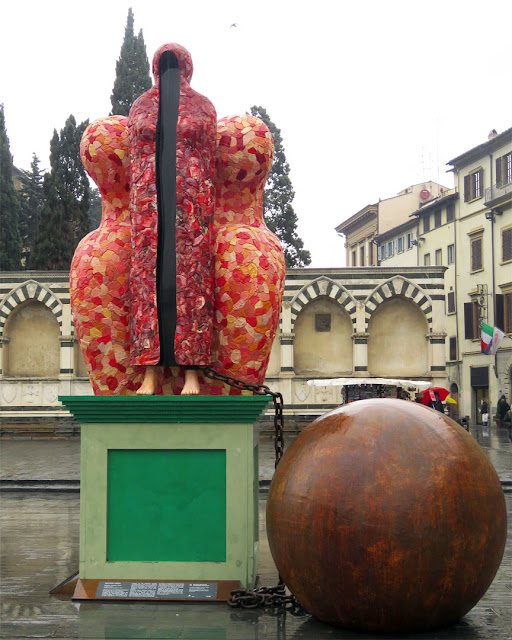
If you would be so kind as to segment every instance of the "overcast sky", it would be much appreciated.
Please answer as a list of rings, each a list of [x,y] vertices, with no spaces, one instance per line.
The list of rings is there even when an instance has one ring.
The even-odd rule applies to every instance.
[[[461,0],[401,1],[387,0],[298,2],[285,0],[245,2],[238,0],[171,1],[137,0],[38,1],[2,2],[0,49],[0,100],[5,106],[6,125],[15,166],[28,169],[33,151],[40,157],[42,168],[49,168],[49,142],[55,128],[60,131],[71,112],[79,122],[109,115],[110,99],[129,6],[133,8],[136,33],[142,28],[150,62],[156,49],[165,42],[179,42],[191,52],[195,68],[191,86],[214,102],[219,117],[244,113],[254,104],[263,106],[281,131],[296,196],[292,204],[299,219],[299,234],[312,254],[314,268],[345,266],[343,243],[333,228],[369,203],[393,196],[407,186],[432,179],[452,188],[453,176],[446,172],[446,161],[485,141],[493,128],[500,132],[512,126],[512,81],[511,60],[512,0]]]

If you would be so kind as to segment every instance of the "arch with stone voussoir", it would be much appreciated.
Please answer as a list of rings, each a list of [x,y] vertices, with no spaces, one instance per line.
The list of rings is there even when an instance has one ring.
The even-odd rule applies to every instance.
[[[10,291],[0,303],[0,338],[3,336],[5,325],[10,314],[20,305],[28,300],[40,302],[49,308],[58,321],[60,334],[62,337],[63,317],[63,306],[59,299],[47,288],[36,281],[28,280]]]
[[[294,329],[295,321],[301,311],[307,304],[320,297],[326,297],[331,299],[338,303],[348,314],[354,326],[356,322],[356,301],[350,293],[341,285],[326,277],[320,277],[315,280],[303,286],[294,297],[291,302],[291,316],[292,332]]]
[[[402,276],[395,276],[380,284],[372,291],[364,302],[365,312],[365,331],[368,331],[368,327],[371,316],[378,306],[385,301],[397,296],[405,298],[415,303],[425,315],[430,332],[431,331],[433,319],[432,312],[433,307],[431,298],[418,284]]]

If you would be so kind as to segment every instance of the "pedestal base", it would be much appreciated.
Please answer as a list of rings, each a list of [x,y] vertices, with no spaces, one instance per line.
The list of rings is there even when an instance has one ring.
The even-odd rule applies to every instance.
[[[258,437],[254,423],[268,402],[267,397],[255,396],[221,397],[144,396],[110,397],[65,397],[61,399],[81,424],[81,482],[79,578],[74,597],[80,599],[149,599],[226,600],[232,589],[254,587],[258,547]]]

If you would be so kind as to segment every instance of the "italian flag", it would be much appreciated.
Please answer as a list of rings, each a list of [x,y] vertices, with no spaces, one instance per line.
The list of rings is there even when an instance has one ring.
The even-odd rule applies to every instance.
[[[482,353],[486,354],[490,354],[493,339],[493,335],[494,331],[493,327],[483,322],[482,321],[481,328],[481,349]]]

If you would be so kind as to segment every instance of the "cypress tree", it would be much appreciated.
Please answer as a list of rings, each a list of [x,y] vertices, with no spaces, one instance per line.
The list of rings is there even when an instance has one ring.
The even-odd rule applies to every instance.
[[[263,200],[264,218],[267,225],[278,237],[282,244],[287,267],[301,267],[309,265],[311,261],[310,252],[304,248],[303,240],[297,235],[297,216],[294,211],[292,203],[295,194],[289,176],[290,168],[286,158],[280,129],[273,123],[265,109],[260,106],[252,106],[251,114],[263,120],[268,127],[273,137],[275,149],[273,164],[265,187]]]
[[[43,176],[39,166],[39,160],[36,154],[33,153],[30,172],[23,170],[21,178],[22,190],[18,193],[20,201],[20,209],[19,226],[22,245],[22,263],[27,267],[30,262],[30,255],[36,238],[38,233],[41,211],[44,203]]]
[[[93,188],[90,192],[90,205],[88,214],[89,220],[89,228],[91,231],[98,228],[101,221],[102,211],[102,202],[100,194],[98,188]]]
[[[124,38],[119,57],[116,63],[116,76],[111,97],[112,110],[111,115],[123,115],[128,116],[130,108],[136,98],[152,86],[150,71],[142,30],[140,30],[138,36],[134,36],[134,19],[132,9],[129,8]]]
[[[0,104],[0,111],[0,271],[12,271],[21,269],[21,241],[19,231],[19,203],[13,180],[13,164],[5,124],[4,105]]]
[[[74,116],[70,115],[59,135],[55,129],[50,145],[50,159],[51,171],[44,176],[43,188],[45,199],[40,218],[39,230],[31,257],[30,267],[34,269],[56,270],[69,268],[74,251],[79,241],[89,230],[89,184],[87,176],[80,159],[80,140],[89,121],[85,121],[77,126]]]

